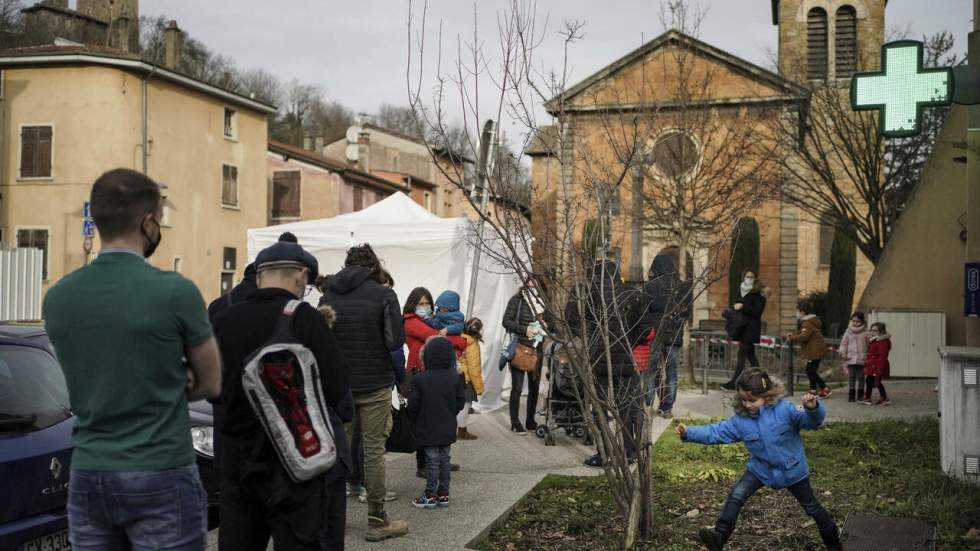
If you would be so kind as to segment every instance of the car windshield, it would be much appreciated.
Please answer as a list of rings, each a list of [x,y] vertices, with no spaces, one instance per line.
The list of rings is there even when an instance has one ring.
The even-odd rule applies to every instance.
[[[41,350],[25,346],[6,346],[0,346],[0,433],[18,433],[35,431],[48,427],[65,419],[71,415],[66,383],[60,367],[51,355]]]

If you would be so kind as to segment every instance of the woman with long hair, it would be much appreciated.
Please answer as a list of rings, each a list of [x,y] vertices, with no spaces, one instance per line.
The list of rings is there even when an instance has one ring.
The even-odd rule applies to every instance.
[[[742,282],[738,292],[740,296],[734,301],[733,309],[742,313],[745,318],[745,326],[738,338],[739,346],[735,373],[729,381],[721,385],[721,389],[727,391],[734,391],[736,382],[744,369],[747,360],[751,367],[760,367],[756,356],[755,347],[761,340],[761,321],[766,305],[766,299],[758,281],[757,272],[752,269],[746,269],[743,273]]]

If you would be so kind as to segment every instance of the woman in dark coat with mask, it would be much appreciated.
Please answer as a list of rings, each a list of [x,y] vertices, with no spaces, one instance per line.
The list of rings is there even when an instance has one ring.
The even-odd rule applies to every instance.
[[[753,367],[758,367],[759,363],[755,351],[755,345],[761,341],[761,319],[766,306],[766,299],[758,283],[757,273],[751,269],[746,269],[743,273],[743,279],[738,292],[739,296],[733,304],[733,309],[742,313],[745,318],[745,325],[738,338],[739,346],[737,358],[736,370],[732,378],[719,388],[728,391],[734,391],[736,382],[744,369],[746,361]]]

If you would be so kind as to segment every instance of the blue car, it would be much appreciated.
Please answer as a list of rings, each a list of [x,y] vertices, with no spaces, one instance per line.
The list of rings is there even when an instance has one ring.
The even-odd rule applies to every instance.
[[[0,502],[0,551],[57,551],[68,548],[66,503],[72,444],[71,440],[73,421],[66,384],[43,325],[35,324],[0,324],[0,486],[3,490]],[[209,496],[211,528],[218,524],[219,483],[214,459],[213,416],[212,405],[203,400],[189,403],[191,435],[201,480]]]
[[[71,455],[71,438],[73,419],[70,409],[66,384],[60,367],[42,342],[0,335],[0,484],[3,488],[3,497],[0,501],[0,551],[58,551],[70,549],[68,541],[66,504]]]

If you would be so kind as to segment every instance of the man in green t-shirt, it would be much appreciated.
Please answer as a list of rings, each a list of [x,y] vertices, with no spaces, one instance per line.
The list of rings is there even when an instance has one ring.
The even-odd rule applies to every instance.
[[[120,168],[103,174],[92,186],[91,209],[103,246],[96,261],[62,278],[45,296],[43,311],[47,330],[66,378],[75,419],[68,505],[69,539],[75,550],[153,548],[204,550],[207,529],[207,502],[196,468],[191,440],[187,401],[216,397],[220,390],[220,359],[201,295],[193,283],[174,272],[163,272],[145,262],[162,240],[160,221],[163,203],[158,184],[139,172]]]

